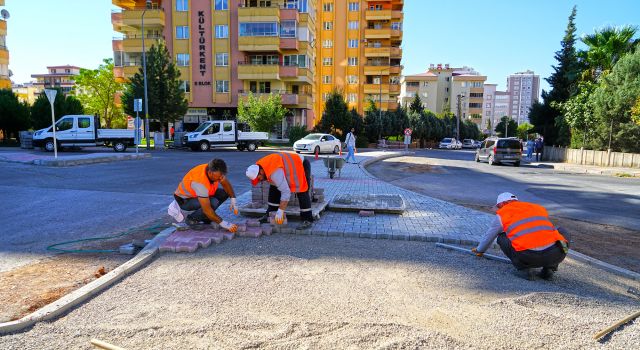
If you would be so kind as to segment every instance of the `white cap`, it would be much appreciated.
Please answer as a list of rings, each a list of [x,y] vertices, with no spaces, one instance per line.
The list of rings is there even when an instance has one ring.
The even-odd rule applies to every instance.
[[[249,166],[246,171],[246,176],[251,180],[255,180],[259,173],[259,166],[255,164],[254,164],[250,166]]]
[[[503,202],[514,200],[518,200],[518,199],[514,194],[507,192],[506,192],[499,194],[499,196],[497,197],[497,201],[496,205],[497,205]]]

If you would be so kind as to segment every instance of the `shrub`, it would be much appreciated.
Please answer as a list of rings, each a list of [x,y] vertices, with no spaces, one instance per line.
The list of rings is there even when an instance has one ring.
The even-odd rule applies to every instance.
[[[289,134],[288,136],[290,145],[301,139],[310,133],[306,129],[306,127],[302,126],[293,126],[289,128]]]

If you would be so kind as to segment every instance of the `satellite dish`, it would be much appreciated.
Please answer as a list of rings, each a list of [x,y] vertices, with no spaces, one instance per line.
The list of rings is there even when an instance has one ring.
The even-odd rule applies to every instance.
[[[6,20],[10,18],[10,13],[5,9],[4,9],[0,11],[0,14],[3,19]]]

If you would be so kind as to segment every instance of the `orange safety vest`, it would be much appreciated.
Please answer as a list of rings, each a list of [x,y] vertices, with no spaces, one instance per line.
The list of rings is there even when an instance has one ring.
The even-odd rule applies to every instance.
[[[296,154],[281,152],[279,153],[271,154],[262,158],[255,163],[263,168],[264,170],[268,181],[271,181],[271,175],[278,169],[283,169],[290,189],[292,193],[300,193],[308,191],[308,184],[305,175],[302,159]]]
[[[557,230],[548,218],[548,214],[545,208],[539,205],[525,202],[514,201],[499,209],[497,213],[502,221],[503,231],[510,240],[514,250],[519,251],[537,248],[546,246],[558,241],[567,241]]]
[[[208,191],[209,197],[212,197],[215,193],[218,187],[218,182],[211,183],[206,173],[207,169],[207,164],[202,164],[193,168],[185,175],[174,193],[178,196],[184,198],[196,198],[198,197],[196,193],[191,186],[191,183],[194,181],[202,184],[207,187]]]

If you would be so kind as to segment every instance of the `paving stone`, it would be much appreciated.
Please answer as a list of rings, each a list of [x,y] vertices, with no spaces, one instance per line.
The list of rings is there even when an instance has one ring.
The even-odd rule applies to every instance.
[[[377,234],[374,232],[368,231],[362,232],[362,230],[359,234],[359,237],[362,238],[376,238]]]
[[[246,222],[246,226],[249,227],[257,227],[261,225],[258,219],[248,219]]]
[[[237,227],[237,232],[245,232],[247,229],[247,225],[245,224],[238,224]]]
[[[224,233],[223,235],[223,239],[225,240],[229,240],[233,239],[235,235],[232,233]]]
[[[273,226],[272,226],[269,224],[262,224],[261,227],[262,233],[265,235],[271,235],[273,232]]]
[[[245,232],[240,232],[239,235],[243,237],[252,237],[256,238],[262,235],[262,228],[260,227],[248,227]]]
[[[343,233],[343,237],[348,238],[356,238],[360,237],[360,233],[359,232],[351,231],[346,231],[344,232]]]
[[[376,214],[375,213],[374,211],[362,210],[360,211],[359,212],[359,216],[364,217],[372,217]]]

